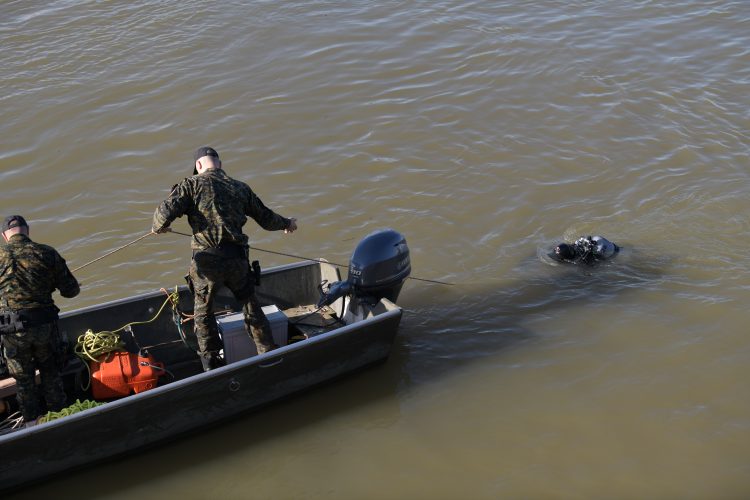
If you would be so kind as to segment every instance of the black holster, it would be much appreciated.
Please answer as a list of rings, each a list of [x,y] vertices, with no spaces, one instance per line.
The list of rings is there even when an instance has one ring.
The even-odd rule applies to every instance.
[[[258,260],[254,260],[251,265],[252,273],[253,271],[254,281],[256,286],[260,286],[261,280],[261,268]]]
[[[24,326],[20,315],[17,311],[11,310],[2,310],[0,313],[0,335],[8,334],[12,334],[23,330]]]
[[[188,288],[190,292],[191,296],[194,296],[195,291],[194,289],[194,285],[191,277],[189,273],[184,276],[184,278],[186,281]]]

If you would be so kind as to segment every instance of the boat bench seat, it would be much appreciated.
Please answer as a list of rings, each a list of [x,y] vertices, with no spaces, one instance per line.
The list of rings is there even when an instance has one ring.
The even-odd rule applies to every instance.
[[[13,377],[9,377],[4,379],[0,379],[0,399],[6,398],[15,395],[17,391],[16,388],[16,382]],[[37,369],[36,374],[36,382],[39,383],[40,379],[39,371]]]

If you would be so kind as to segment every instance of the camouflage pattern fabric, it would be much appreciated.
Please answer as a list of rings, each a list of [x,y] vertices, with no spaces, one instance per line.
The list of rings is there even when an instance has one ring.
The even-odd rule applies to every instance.
[[[174,219],[186,214],[193,232],[192,247],[195,254],[188,273],[193,290],[195,306],[195,332],[204,369],[216,368],[224,363],[217,354],[222,348],[213,311],[213,303],[217,290],[223,285],[228,287],[242,305],[246,327],[260,354],[274,348],[270,326],[256,297],[247,255],[248,237],[241,231],[249,216],[263,228],[270,231],[289,228],[290,220],[267,208],[247,184],[231,178],[221,169],[210,169],[200,174],[191,176],[175,186],[168,198],[158,206],[154,214],[152,229],[157,232],[170,225]],[[233,244],[245,249],[244,256],[210,253],[202,251],[225,248]]]
[[[49,411],[58,411],[66,406],[66,396],[59,370],[58,350],[57,323],[53,322],[37,326],[29,327],[23,332],[3,335],[2,340],[4,354],[10,374],[16,380],[17,398],[24,420],[28,422],[37,418],[40,414]],[[46,410],[40,411],[39,403],[39,393],[35,380],[35,372],[37,368],[40,373],[41,383],[40,388],[46,404]]]
[[[29,318],[39,317],[46,318],[43,323],[26,325],[23,331],[2,336],[3,352],[10,374],[16,379],[18,400],[25,421],[38,417],[38,406],[39,394],[35,383],[34,374],[36,369],[40,370],[43,394],[48,408],[57,411],[64,406],[66,399],[59,371],[57,324],[55,320],[57,310],[51,295],[57,288],[63,297],[74,297],[81,291],[78,283],[57,251],[49,246],[33,242],[27,235],[17,234],[11,237],[6,245],[0,248],[0,307],[17,311]]]
[[[219,350],[223,348],[218,332],[213,307],[214,299],[219,288],[224,284],[243,305],[243,312],[246,329],[255,343],[258,353],[264,353],[276,347],[273,342],[269,323],[254,292],[254,284],[248,261],[246,257],[227,258],[200,252],[194,256],[188,273],[194,292],[194,328],[198,342],[199,352],[205,367],[214,368]]]
[[[246,183],[230,178],[223,169],[212,169],[185,179],[174,188],[170,196],[156,208],[152,229],[156,232],[170,225],[173,220],[184,215],[188,215],[188,221],[193,231],[192,249],[197,250],[219,247],[220,243],[232,243],[242,246],[248,245],[248,237],[241,231],[249,216],[263,228],[270,231],[286,229],[289,225],[289,220],[268,209]]]
[[[0,246],[0,297],[6,300],[9,307],[16,310],[54,307],[52,293],[58,288],[63,297],[75,297],[80,291],[78,283],[68,268],[65,261],[53,247],[34,242],[25,234],[12,235],[6,246]]]

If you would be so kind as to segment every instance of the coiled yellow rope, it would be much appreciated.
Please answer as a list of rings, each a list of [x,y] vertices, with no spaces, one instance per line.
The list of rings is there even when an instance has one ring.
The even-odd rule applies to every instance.
[[[150,323],[156,320],[167,304],[171,302],[175,307],[178,302],[179,296],[176,286],[175,291],[167,294],[167,298],[155,315],[151,319],[144,321],[137,321],[128,323],[120,328],[112,331],[101,331],[95,333],[90,329],[78,337],[74,351],[76,355],[85,360],[98,361],[100,356],[112,351],[121,350],[124,346],[118,333],[133,325],[146,324]]]
[[[125,344],[117,333],[107,331],[95,333],[89,329],[84,334],[79,336],[76,344],[74,348],[74,353],[84,361],[88,360],[96,362],[99,362],[101,356],[110,352],[122,350]]]

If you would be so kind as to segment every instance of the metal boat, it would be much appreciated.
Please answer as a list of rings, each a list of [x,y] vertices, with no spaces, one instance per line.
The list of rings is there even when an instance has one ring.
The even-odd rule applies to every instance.
[[[228,290],[221,290],[215,302],[218,324],[224,328],[226,366],[203,373],[190,322],[182,323],[192,309],[192,296],[186,286],[176,288],[177,306],[158,315],[167,294],[162,290],[79,309],[60,315],[59,326],[64,338],[76,339],[86,331],[112,331],[124,324],[132,323],[122,335],[127,350],[138,360],[148,355],[150,369],[160,375],[153,387],[121,397],[104,400],[104,404],[51,421],[0,433],[0,490],[19,487],[30,482],[164,441],[262,406],[388,358],[403,311],[394,303],[411,269],[406,239],[390,228],[372,233],[361,241],[350,258],[348,279],[342,281],[338,267],[321,259],[300,262],[264,270],[255,292],[262,304],[273,308],[268,315],[280,348],[258,355],[244,330],[239,337],[235,328],[241,307]],[[92,389],[80,389],[90,373],[77,357],[64,372],[69,399],[92,399]],[[98,365],[89,363],[90,371]]]

